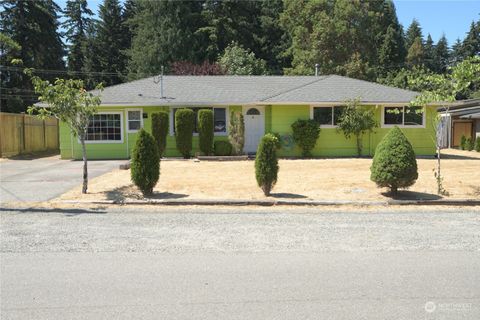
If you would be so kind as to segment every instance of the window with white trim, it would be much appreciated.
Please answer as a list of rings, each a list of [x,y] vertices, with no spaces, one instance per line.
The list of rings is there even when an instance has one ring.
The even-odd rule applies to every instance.
[[[127,110],[127,128],[129,132],[135,132],[141,129],[142,125],[142,110]]]
[[[343,106],[331,106],[325,107],[312,107],[312,118],[321,126],[336,126],[343,111],[345,107]]]
[[[401,107],[384,107],[383,114],[383,126],[403,126],[407,127],[412,126],[424,126],[424,111],[422,107],[412,106],[414,107],[405,106]]]
[[[219,134],[226,134],[227,130],[227,111],[225,107],[189,107],[189,109],[193,110],[195,114],[195,118],[194,133],[198,133],[197,129],[198,111],[204,109],[213,110],[214,114],[214,133]],[[174,108],[172,113],[173,133],[175,132],[175,115],[176,111],[183,108]]]
[[[91,117],[89,123],[86,136],[86,141],[122,141],[122,132],[121,128],[122,124],[121,115],[120,113],[110,113],[106,114],[96,114]]]

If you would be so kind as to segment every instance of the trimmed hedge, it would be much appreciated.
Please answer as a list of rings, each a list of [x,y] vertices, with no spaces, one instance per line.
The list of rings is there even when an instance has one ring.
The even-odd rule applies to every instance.
[[[217,156],[230,156],[232,153],[233,146],[227,141],[215,141],[214,144],[214,155]]]
[[[278,140],[273,134],[267,133],[261,140],[257,150],[255,162],[255,173],[258,186],[261,188],[265,195],[265,196],[269,196],[271,191],[276,183],[279,168],[278,163],[276,152],[278,144]]]
[[[161,158],[165,152],[167,140],[169,129],[169,114],[163,111],[162,112],[154,113],[152,115],[152,134],[156,141],[159,153],[159,157]]]
[[[160,171],[160,158],[157,144],[153,136],[148,133],[143,129],[141,129],[138,134],[137,140],[132,152],[131,165],[131,180],[141,191],[144,196],[148,196],[152,194],[154,186],[156,185],[159,179]]]
[[[200,150],[203,154],[209,156],[212,152],[213,147],[214,131],[214,114],[212,110],[208,109],[202,109],[198,111],[198,117],[197,122],[199,137],[199,146]]]
[[[302,150],[302,157],[311,157],[311,151],[314,147],[319,137],[320,132],[320,128],[317,122],[313,120],[301,120],[299,119],[291,125],[293,132],[293,138],[295,142]]]
[[[399,188],[405,188],[414,184],[418,177],[417,164],[413,147],[399,128],[396,126],[388,132],[377,146],[371,167],[371,180],[375,182],[380,187],[389,187],[392,194],[396,194]]]
[[[182,154],[185,159],[190,158],[192,149],[192,144],[193,134],[195,123],[195,114],[193,110],[189,109],[178,109],[175,113],[175,137],[177,150]]]

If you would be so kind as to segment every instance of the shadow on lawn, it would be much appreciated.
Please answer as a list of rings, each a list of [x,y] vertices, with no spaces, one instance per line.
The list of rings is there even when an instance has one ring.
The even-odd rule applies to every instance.
[[[112,200],[118,203],[124,202],[128,199],[140,200],[145,199],[138,189],[131,184],[130,185],[117,188],[114,189],[105,193],[108,200]],[[188,197],[187,194],[174,193],[166,192],[154,192],[153,195],[145,198],[150,199],[178,199]]]
[[[395,200],[437,200],[442,198],[442,197],[436,194],[417,192],[405,190],[399,190],[396,195],[393,195],[389,192],[383,192],[382,194],[383,196],[391,198]]]
[[[303,199],[308,197],[303,195],[291,193],[271,193],[270,196],[276,198],[294,199]]]

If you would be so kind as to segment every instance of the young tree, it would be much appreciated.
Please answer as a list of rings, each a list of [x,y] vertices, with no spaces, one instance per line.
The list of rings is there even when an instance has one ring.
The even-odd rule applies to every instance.
[[[259,145],[257,151],[255,162],[255,172],[256,178],[258,185],[262,190],[264,192],[265,196],[269,196],[272,189],[277,181],[278,169],[279,171],[278,161],[276,153],[278,142],[277,138],[274,134],[267,133],[261,140]]]
[[[198,111],[198,121],[197,119],[199,138],[199,147],[201,152],[208,156],[212,153],[213,146],[214,132],[214,114],[212,110],[208,109],[202,109]]]
[[[153,189],[159,180],[160,170],[160,158],[158,148],[154,137],[148,133],[143,129],[141,129],[138,134],[137,140],[134,148],[132,152],[131,167],[131,180],[141,191],[144,196],[149,196],[153,193]]]
[[[83,180],[82,193],[87,193],[88,183],[87,153],[85,143],[87,131],[90,119],[96,112],[101,102],[98,92],[95,94],[86,91],[82,80],[66,79],[58,79],[53,83],[46,80],[42,80],[39,76],[34,76],[31,69],[28,69],[24,72],[30,77],[34,87],[35,92],[40,95],[38,100],[44,105],[38,106],[33,106],[28,109],[28,113],[38,112],[39,117],[54,116],[66,124],[70,129],[72,134],[79,139],[82,147],[83,169]],[[102,90],[101,85],[96,90]]]
[[[377,146],[371,167],[371,180],[375,182],[380,187],[389,187],[392,195],[396,195],[398,188],[405,188],[414,184],[418,177],[417,164],[413,148],[405,136],[397,126],[396,126],[388,132]]]
[[[320,134],[320,128],[317,122],[311,119],[307,120],[303,120],[299,119],[291,125],[293,133],[293,139],[298,146],[302,149],[302,157],[311,157],[311,151],[315,146]]]
[[[92,22],[92,17],[93,13],[87,6],[87,0],[68,0],[64,11],[65,19],[62,25],[66,30],[65,37],[69,44],[69,50],[67,60],[67,66],[69,71],[81,71],[84,66],[84,51],[86,44],[86,32]]]
[[[414,78],[410,79],[411,85],[421,85],[428,84],[427,88],[422,90],[421,94],[414,99],[411,104],[418,106],[424,106],[431,103],[435,103],[443,105],[448,113],[449,103],[455,101],[457,97],[466,96],[472,87],[477,88],[480,84],[480,57],[473,57],[465,60],[458,64],[453,68],[451,73],[446,76],[436,75],[429,75],[422,79]],[[443,178],[441,174],[441,152],[442,146],[440,136],[433,137],[436,143],[437,155],[437,167],[434,173],[437,183],[437,194],[446,194],[442,184]],[[442,125],[439,114],[433,119],[435,127]]]
[[[247,49],[245,49],[233,41],[225,50],[222,56],[219,57],[218,64],[225,70],[227,74],[232,75],[260,75],[267,74],[266,62],[264,60],[256,58],[254,53]]]
[[[160,158],[162,157],[165,151],[169,129],[169,116],[168,112],[162,111],[163,112],[153,113],[152,116],[152,134],[155,139],[157,143]]]
[[[233,148],[233,153],[236,155],[242,155],[243,151],[245,139],[244,135],[245,131],[245,127],[243,114],[240,112],[234,112],[232,111],[230,115],[229,132],[228,138]]]
[[[362,153],[362,139],[364,134],[368,132],[372,132],[377,125],[375,119],[374,110],[361,108],[358,100],[351,100],[353,101],[348,101],[348,103],[339,119],[339,129],[344,135],[348,140],[352,135],[356,137],[357,153],[358,157],[360,157]]]

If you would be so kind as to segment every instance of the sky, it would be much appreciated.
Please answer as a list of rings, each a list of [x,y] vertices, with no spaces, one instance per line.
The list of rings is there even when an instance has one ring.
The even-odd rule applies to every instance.
[[[480,0],[394,0],[399,20],[406,30],[414,18],[418,20],[422,28],[425,38],[429,32],[436,43],[444,32],[450,45],[454,43],[457,38],[463,39],[468,31],[473,20],[478,21],[480,18]],[[98,7],[102,0],[88,0],[89,7],[97,14]],[[66,0],[57,0],[56,2],[64,9]]]

